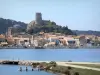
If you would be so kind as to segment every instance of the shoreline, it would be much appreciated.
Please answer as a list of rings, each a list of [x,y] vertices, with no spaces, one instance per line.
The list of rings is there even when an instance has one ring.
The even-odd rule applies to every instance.
[[[0,47],[0,49],[37,49],[35,50],[41,49],[45,49],[43,50],[48,49],[77,49],[75,50],[82,49],[100,49],[100,47],[86,47],[74,48],[32,48],[34,47],[30,48],[24,48],[16,47],[18,48],[14,47]]]
[[[62,46],[51,46],[47,47],[43,46],[29,46],[31,47],[27,46],[12,46],[6,45],[8,46],[0,46],[0,49],[100,49],[100,46],[84,46],[74,47]]]
[[[33,60],[11,60],[7,59],[9,60],[5,59],[0,59],[0,62],[6,61],[10,61],[15,62],[19,61],[19,63],[29,63],[40,62],[38,63],[44,62],[48,63],[52,61],[45,61]],[[57,63],[64,64],[62,63],[71,64],[91,64],[98,65],[96,64],[100,65],[100,62],[80,62],[68,61],[54,61]]]
[[[89,71],[89,72],[84,74],[85,75],[89,73],[90,71],[91,72],[95,73],[93,72],[97,73],[93,75],[97,75],[96,74],[98,75],[100,72],[100,68],[89,67],[77,65],[73,65],[75,63],[76,64],[76,63],[79,64],[89,64],[100,65],[100,61],[99,63],[87,62],[68,62],[54,61],[41,61],[31,60],[33,61],[27,60],[19,60],[20,61],[17,60],[0,60],[0,62],[4,61],[17,62],[18,61],[18,65],[22,66],[20,65],[24,66],[23,65],[27,67],[28,66],[32,66],[32,69],[35,69],[31,71],[34,71],[36,69],[39,71],[44,71],[56,74],[60,74],[63,75],[61,74],[67,75],[68,73],[72,74],[77,72],[78,73],[81,75],[81,74],[84,70],[85,73],[85,71]],[[73,63],[73,64],[69,64],[72,63]],[[23,70],[18,70],[21,71]],[[1,63],[0,65],[2,65]]]

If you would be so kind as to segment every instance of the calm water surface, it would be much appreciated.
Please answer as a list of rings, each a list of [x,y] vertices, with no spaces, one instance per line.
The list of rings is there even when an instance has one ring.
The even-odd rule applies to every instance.
[[[68,50],[62,49],[58,49],[54,50],[48,49],[49,50],[45,49],[44,50],[42,49],[37,50],[31,49],[26,49],[28,50],[24,49],[7,49],[9,50],[5,49],[1,49],[0,52],[0,59],[11,59],[12,60],[13,59],[18,60],[16,59],[25,60],[48,60],[63,61],[71,60],[74,61],[83,61],[96,62],[100,62],[100,49],[89,49],[91,50],[87,49],[74,49],[76,50],[72,49],[66,49]]]
[[[84,61],[93,62],[100,62],[100,49],[89,49],[91,50],[87,49],[66,49],[68,50],[62,49],[58,49],[54,50],[48,49],[38,49],[40,50],[29,49],[25,50],[27,49],[0,49],[0,59],[7,59],[14,60],[18,60],[18,58],[21,60],[47,60],[51,61],[49,60],[61,61],[65,61],[70,60],[75,61],[79,61],[86,62]],[[4,65],[0,65],[0,75],[53,75],[53,74],[44,72],[42,71],[40,72],[36,71],[32,71],[34,72],[30,71],[26,72],[27,71],[20,72],[18,71],[19,67],[20,66],[14,66]]]
[[[0,65],[0,75],[53,75],[55,74],[45,72],[43,71],[31,71],[31,67],[28,67],[29,70],[27,72],[25,71],[21,71],[23,72],[18,71],[19,67],[20,66],[14,66],[4,65]],[[24,68],[26,67],[22,66],[24,70]]]

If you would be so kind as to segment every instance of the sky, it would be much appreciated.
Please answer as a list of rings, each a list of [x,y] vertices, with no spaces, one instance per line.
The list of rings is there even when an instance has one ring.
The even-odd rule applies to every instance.
[[[100,31],[100,0],[0,0],[0,17],[7,19],[12,19],[17,21],[21,21],[27,23],[32,22],[30,21],[35,20],[35,13],[37,12],[41,12],[42,14],[42,18],[45,20],[50,20],[56,22],[56,24],[60,25],[65,26],[67,25],[69,29],[76,30],[91,30]]]

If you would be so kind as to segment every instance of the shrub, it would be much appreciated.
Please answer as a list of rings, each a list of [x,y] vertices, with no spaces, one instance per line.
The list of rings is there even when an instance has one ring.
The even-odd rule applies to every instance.
[[[68,70],[71,70],[73,68],[69,66],[68,65]]]
[[[79,75],[79,72],[75,72],[74,75]]]
[[[71,75],[70,71],[68,70],[67,70],[63,73],[66,75]]]
[[[47,63],[46,62],[42,62],[41,65],[47,66]]]
[[[36,65],[40,65],[40,63],[35,62],[37,63],[32,63],[32,65],[34,68],[38,66]]]
[[[55,61],[52,61],[48,64],[50,64],[54,67],[58,66],[57,65]]]

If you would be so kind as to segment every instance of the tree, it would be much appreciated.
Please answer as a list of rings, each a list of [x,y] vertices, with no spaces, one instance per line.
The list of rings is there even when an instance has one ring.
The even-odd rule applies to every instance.
[[[43,47],[47,42],[45,39],[40,39],[42,40],[38,40],[38,45]]]
[[[99,41],[97,36],[96,36],[94,41],[94,45],[97,46],[99,43],[100,45],[100,41]]]
[[[71,70],[73,68],[69,66],[68,65],[68,70]]]

